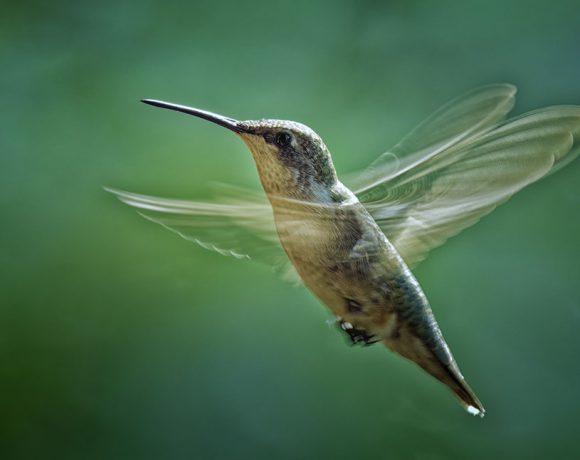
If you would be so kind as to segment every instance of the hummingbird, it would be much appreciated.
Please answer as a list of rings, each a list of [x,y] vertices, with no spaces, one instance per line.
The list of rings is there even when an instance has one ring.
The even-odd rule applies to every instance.
[[[196,108],[150,99],[141,102],[208,120],[237,134],[251,151],[265,195],[222,186],[222,197],[214,201],[195,201],[161,198],[108,188],[123,202],[136,208],[146,218],[207,249],[240,259],[255,258],[279,267],[285,277],[297,277],[333,313],[337,327],[351,343],[367,346],[378,342],[415,363],[448,387],[470,414],[483,416],[486,410],[464,378],[444,338],[424,292],[411,270],[435,247],[471,225],[522,188],[564,166],[580,153],[577,142],[580,131],[580,106],[569,105],[546,107],[506,121],[506,116],[515,103],[516,87],[504,83],[477,88],[444,105],[392,148],[382,154],[364,170],[351,176],[348,187],[338,178],[329,149],[317,133],[299,122],[271,119],[242,121]]]

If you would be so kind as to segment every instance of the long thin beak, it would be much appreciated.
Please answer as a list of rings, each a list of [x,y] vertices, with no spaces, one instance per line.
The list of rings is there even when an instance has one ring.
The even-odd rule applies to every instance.
[[[181,112],[205,119],[231,130],[237,133],[241,133],[246,131],[238,120],[203,110],[157,100],[147,99],[143,99],[142,102],[154,106]]]

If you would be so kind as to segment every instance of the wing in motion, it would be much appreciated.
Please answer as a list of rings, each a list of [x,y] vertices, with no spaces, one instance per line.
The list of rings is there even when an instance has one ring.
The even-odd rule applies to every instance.
[[[108,188],[105,189],[114,194],[121,201],[138,209],[143,217],[164,227],[180,236],[209,250],[238,259],[255,259],[276,268],[287,280],[294,281],[298,279],[279,242],[272,214],[272,209],[265,197],[249,191],[228,186],[220,186],[221,196],[219,201],[211,202],[180,200],[155,197]]]
[[[573,160],[580,152],[578,144],[580,133],[580,106],[554,106],[528,113],[508,121],[500,122],[513,105],[515,88],[509,85],[495,85],[472,91],[442,108],[406,137],[390,151],[382,155],[354,180],[357,185],[353,190],[381,227],[408,265],[414,266],[424,259],[430,250],[477,221],[522,188]]]

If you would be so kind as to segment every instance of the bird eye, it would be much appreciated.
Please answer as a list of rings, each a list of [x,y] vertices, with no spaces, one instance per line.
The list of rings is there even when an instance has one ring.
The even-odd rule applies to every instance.
[[[287,132],[280,132],[276,135],[275,140],[276,144],[281,147],[286,147],[290,145],[292,141],[292,135]]]

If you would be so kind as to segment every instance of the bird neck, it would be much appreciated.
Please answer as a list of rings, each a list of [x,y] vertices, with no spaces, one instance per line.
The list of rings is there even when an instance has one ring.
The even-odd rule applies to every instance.
[[[357,201],[356,196],[345,186],[340,181],[336,180],[331,184],[320,184],[316,182],[311,182],[308,186],[300,187],[276,187],[275,190],[268,190],[268,188],[264,187],[273,207],[280,206],[288,206],[294,204],[298,205],[325,206],[338,206],[346,204],[351,204]]]

